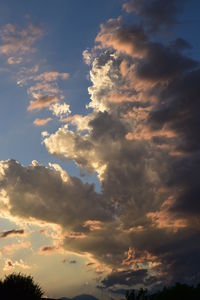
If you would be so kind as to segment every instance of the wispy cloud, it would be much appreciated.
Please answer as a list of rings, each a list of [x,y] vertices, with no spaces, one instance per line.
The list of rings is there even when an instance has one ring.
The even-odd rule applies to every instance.
[[[67,80],[69,77],[69,73],[49,70],[44,71],[44,67],[42,63],[38,63],[38,57],[37,60],[37,64],[34,55],[36,42],[44,35],[44,31],[41,27],[29,24],[25,27],[20,27],[13,24],[7,24],[0,29],[0,55],[4,58],[11,71],[14,65],[18,69],[15,69],[15,76],[17,80],[17,84],[22,87],[26,87],[29,99],[31,99],[27,109],[29,111],[38,111],[44,109],[51,109],[50,111],[54,117],[61,117],[62,115],[66,115],[70,113],[69,104],[63,103],[64,97],[63,92],[58,83],[61,80]],[[39,126],[47,124],[52,118],[48,117],[45,124],[44,118],[40,123],[38,118],[32,123]],[[55,106],[51,106],[51,104],[57,102],[63,102]]]
[[[29,24],[26,28],[22,28],[17,26],[13,24],[8,24],[6,25],[0,29],[0,54],[4,55],[8,57],[8,64],[17,64],[21,63],[24,58],[25,55],[30,54],[35,51],[34,44],[38,39],[42,37],[43,33],[43,30],[39,27]]]
[[[37,100],[31,100],[27,109],[29,111],[38,110],[38,111],[43,109],[46,108],[50,107],[51,104],[57,102],[58,102],[58,98],[55,96],[46,96],[38,95],[39,94],[35,95],[35,99]]]
[[[39,126],[43,126],[49,123],[52,119],[53,118],[40,119],[36,118],[33,123],[35,124],[33,125]]]
[[[12,229],[14,230],[5,231],[0,233],[0,238],[13,237],[13,236],[24,235],[24,233],[25,233],[23,229]]]

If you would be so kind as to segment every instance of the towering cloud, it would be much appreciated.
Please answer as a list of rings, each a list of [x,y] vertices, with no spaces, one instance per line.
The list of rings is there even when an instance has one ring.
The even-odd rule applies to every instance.
[[[100,288],[112,288],[118,286],[144,285],[150,287],[160,284],[168,284],[178,280],[197,281],[200,275],[198,268],[200,260],[199,219],[200,215],[199,196],[199,100],[199,62],[185,55],[185,51],[190,45],[182,39],[163,44],[152,39],[141,24],[124,25],[121,18],[110,20],[101,27],[91,56],[87,50],[87,57],[93,59],[90,74],[92,84],[88,89],[91,99],[88,105],[90,112],[87,116],[76,115],[63,119],[66,123],[53,134],[44,134],[44,144],[50,153],[62,159],[73,160],[79,168],[91,173],[96,171],[101,185],[101,192],[96,192],[93,185],[83,183],[80,179],[70,176],[57,165],[53,165],[49,168],[37,165],[25,167],[13,160],[1,163],[1,188],[5,191],[9,201],[8,210],[12,213],[26,218],[30,217],[58,224],[63,228],[63,247],[68,250],[83,254],[89,254],[109,272],[101,282]],[[169,1],[166,16],[162,1],[148,1],[148,8],[144,7],[147,1],[133,1],[125,5],[126,10],[132,10],[143,17],[152,29],[174,22],[181,1]],[[54,114],[69,113],[69,106],[60,106],[53,101],[47,102]],[[50,80],[58,75],[43,75],[38,80]]]

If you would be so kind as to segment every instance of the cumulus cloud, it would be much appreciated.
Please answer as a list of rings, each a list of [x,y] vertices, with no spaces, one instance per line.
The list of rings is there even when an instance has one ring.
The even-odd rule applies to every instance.
[[[70,114],[71,113],[70,106],[66,103],[61,103],[63,104],[57,103],[53,104],[50,107],[50,109],[55,116],[59,117],[63,117]]]
[[[1,188],[6,190],[7,196],[9,200],[9,206],[8,208],[12,214],[27,218],[31,217],[54,223],[59,224],[67,228],[75,228],[82,225],[88,220],[108,220],[111,216],[105,200],[98,194],[94,190],[94,186],[89,184],[84,184],[77,178],[68,176],[65,172],[55,167],[57,166],[48,169],[40,165],[31,165],[26,168],[13,160],[1,162]],[[59,197],[59,205],[57,205],[58,199]],[[24,180],[26,177],[26,183]]]
[[[65,236],[66,249],[83,253],[90,253],[105,265],[116,269],[102,282],[102,286],[143,284],[151,286],[157,283],[168,283],[178,280],[194,280],[198,278],[197,262],[200,257],[194,254],[199,247],[197,237],[199,233],[198,226],[199,214],[197,197],[198,157],[199,146],[196,134],[198,130],[198,74],[199,62],[185,55],[184,50],[189,46],[185,40],[177,40],[168,44],[152,41],[141,25],[124,26],[120,17],[101,26],[100,31],[96,39],[99,55],[93,59],[90,75],[92,84],[89,90],[91,101],[88,106],[93,109],[86,120],[81,116],[72,116],[68,120],[78,125],[73,130],[66,125],[56,132],[44,138],[44,143],[49,152],[63,159],[73,160],[78,166],[92,172],[97,172],[100,180],[102,195],[108,202],[115,218],[102,227]],[[191,257],[190,265],[184,266],[183,262],[186,257]],[[79,131],[83,121],[86,132]]]

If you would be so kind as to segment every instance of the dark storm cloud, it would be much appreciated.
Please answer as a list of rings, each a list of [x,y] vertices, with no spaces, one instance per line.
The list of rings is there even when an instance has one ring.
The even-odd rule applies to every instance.
[[[162,129],[165,127],[172,129],[177,135],[174,145],[175,150],[183,154],[178,157],[172,157],[170,167],[170,177],[168,185],[180,191],[175,202],[171,208],[171,212],[180,214],[191,218],[192,215],[199,218],[200,214],[200,204],[199,200],[200,194],[199,184],[200,168],[200,160],[199,156],[200,146],[200,139],[199,135],[200,129],[200,121],[199,114],[200,106],[199,102],[200,96],[200,70],[196,68],[196,70],[188,72],[178,77],[163,90],[160,96],[160,102],[155,107],[151,113],[149,119],[150,125],[155,129]]]
[[[148,275],[148,274],[147,270],[143,269],[139,269],[141,270],[127,270],[119,272],[113,272],[107,276],[107,277],[102,280],[102,286],[106,288],[111,287],[115,285],[121,285],[132,286],[138,284],[144,283],[145,279]]]
[[[159,43],[153,43],[149,42],[147,46],[147,52],[146,57],[138,62],[137,73],[138,77],[141,78],[154,81],[171,80],[182,73],[195,67],[199,64],[192,59],[187,57],[183,55],[177,50],[172,47],[163,45]]]
[[[176,188],[180,190],[176,200],[170,209],[171,212],[174,213],[185,216],[189,218],[197,218],[196,222],[199,224],[200,212],[200,203],[199,199],[200,195],[199,179],[200,173],[200,152],[198,151],[196,152],[173,160],[169,185]],[[176,170],[176,175],[174,174],[174,170]]]
[[[160,100],[158,104],[152,111],[150,115],[150,124],[156,128],[162,128],[167,125],[168,126],[180,134],[181,139],[179,141],[177,145],[178,149],[188,152],[198,150],[200,145],[199,128],[200,130],[199,110],[200,106],[199,102],[200,94],[200,68],[190,72],[185,72],[182,76],[178,76],[165,88],[163,90],[160,96]]]
[[[177,16],[183,8],[184,4],[185,4],[186,0],[167,0],[169,1],[161,0],[132,0],[130,1],[125,3],[123,7],[128,12],[133,12],[137,15],[141,17],[144,22],[144,24],[151,28],[150,29],[155,31],[161,27],[166,26],[172,25],[177,22]]]

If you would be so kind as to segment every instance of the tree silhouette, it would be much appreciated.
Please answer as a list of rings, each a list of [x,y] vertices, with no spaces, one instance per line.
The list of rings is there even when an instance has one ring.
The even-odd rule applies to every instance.
[[[195,287],[191,285],[185,284],[177,283],[173,286],[169,287],[165,287],[160,291],[159,291],[152,293],[148,293],[147,289],[142,289],[142,288],[137,291],[133,290],[127,292],[126,297],[127,300],[200,300],[200,284],[199,284]]]
[[[135,290],[130,290],[132,291],[128,291],[126,295],[126,299],[129,300],[136,300],[135,294]]]
[[[127,300],[147,300],[149,299],[147,295],[148,292],[147,289],[140,288],[138,292],[135,292],[135,290],[130,290],[132,291],[127,292],[126,297]]]
[[[40,286],[36,283],[34,283],[33,277],[20,274],[13,273],[13,274],[6,276],[4,280],[0,282],[0,299],[17,300],[40,300],[43,294],[43,292]]]

